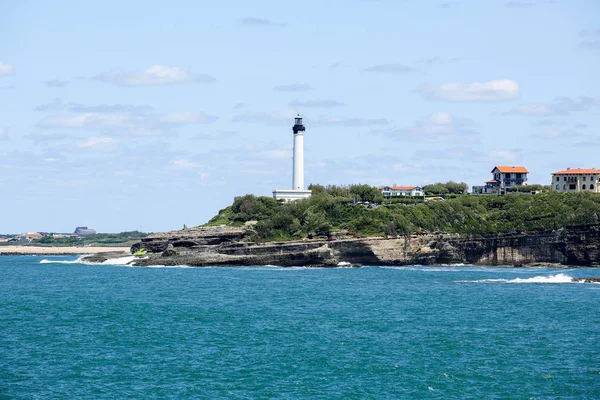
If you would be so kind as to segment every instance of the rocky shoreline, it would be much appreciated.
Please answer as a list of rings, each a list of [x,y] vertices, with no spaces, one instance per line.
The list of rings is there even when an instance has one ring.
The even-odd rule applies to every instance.
[[[131,253],[140,255],[131,264],[141,266],[163,265],[212,266],[237,266],[264,265],[317,267],[358,266],[362,265],[381,266],[464,264],[483,265],[503,265],[519,267],[532,266],[595,267],[600,261],[600,225],[591,225],[536,232],[523,232],[512,234],[467,235],[444,233],[424,233],[392,238],[377,237],[361,238],[352,237],[344,232],[339,232],[327,238],[280,242],[256,243],[250,242],[252,226],[238,227],[223,226],[213,227],[199,227],[150,235],[131,247]],[[92,260],[101,262],[112,256],[99,254]]]

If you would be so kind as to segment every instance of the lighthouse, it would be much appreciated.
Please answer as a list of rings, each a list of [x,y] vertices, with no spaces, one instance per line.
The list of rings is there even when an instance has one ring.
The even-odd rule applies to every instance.
[[[302,118],[299,113],[295,119],[295,123],[292,129],[294,134],[293,145],[293,175],[292,190],[304,190],[304,134],[305,128],[302,122]]]
[[[311,196],[311,190],[305,190],[304,183],[304,139],[305,127],[304,127],[302,118],[299,113],[295,118],[294,124],[292,128],[293,134],[293,154],[292,177],[292,189],[277,189],[273,191],[273,197],[278,200],[282,200],[286,202],[307,198]]]

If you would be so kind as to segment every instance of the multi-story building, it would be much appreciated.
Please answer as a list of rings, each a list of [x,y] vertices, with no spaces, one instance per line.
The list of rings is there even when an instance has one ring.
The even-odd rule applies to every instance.
[[[402,196],[408,196],[412,197],[417,196],[423,196],[424,194],[423,189],[418,186],[384,186],[380,188],[382,195],[386,198]]]
[[[484,186],[473,186],[472,190],[473,194],[495,194],[504,193],[508,190],[513,187],[525,185],[527,181],[529,172],[524,166],[495,166],[491,172],[493,176],[491,180],[487,181]]]
[[[96,231],[93,229],[89,228],[86,226],[82,226],[80,227],[76,227],[74,234],[81,235],[87,235],[96,234]]]
[[[600,182],[600,170],[592,168],[590,169],[583,169],[579,168],[575,169],[568,168],[565,170],[559,171],[552,173],[552,189],[559,192],[578,192],[582,191],[593,192],[600,192],[599,188]]]

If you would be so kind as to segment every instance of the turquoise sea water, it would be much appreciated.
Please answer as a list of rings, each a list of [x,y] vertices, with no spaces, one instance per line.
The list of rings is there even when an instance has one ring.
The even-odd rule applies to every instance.
[[[273,399],[321,398],[363,399],[367,398],[580,399],[600,399],[600,285],[568,283],[570,276],[600,276],[599,269],[558,270],[463,267],[426,268],[284,269],[273,267],[239,268],[147,268],[59,263],[40,263],[41,257],[0,257],[0,398],[31,399],[77,398],[102,399],[144,398]],[[74,260],[74,257],[51,257],[53,261]]]

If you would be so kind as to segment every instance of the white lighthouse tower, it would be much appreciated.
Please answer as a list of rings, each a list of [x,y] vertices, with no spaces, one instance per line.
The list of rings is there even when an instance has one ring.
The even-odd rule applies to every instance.
[[[294,138],[293,147],[293,182],[292,186],[293,190],[297,190],[304,191],[304,135],[305,127],[303,126],[302,119],[299,114],[295,119],[295,123],[293,127]]]
[[[278,200],[291,201],[311,197],[311,191],[304,188],[304,136],[305,128],[303,124],[302,117],[298,114],[295,119],[294,127],[292,128],[294,137],[293,142],[293,171],[292,188],[291,190],[279,189],[273,191],[273,197]]]

